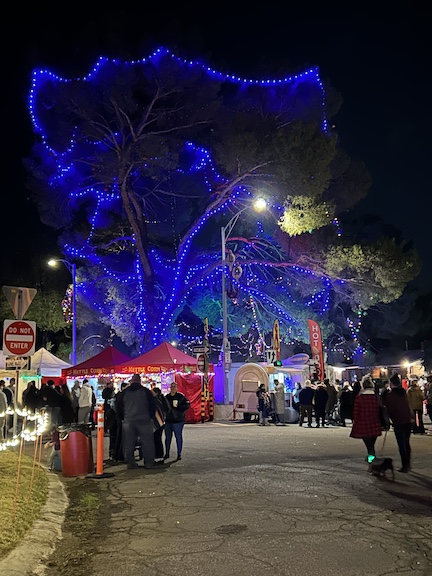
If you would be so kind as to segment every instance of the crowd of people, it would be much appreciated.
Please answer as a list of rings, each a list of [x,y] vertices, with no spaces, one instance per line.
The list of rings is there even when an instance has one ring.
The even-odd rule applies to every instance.
[[[122,382],[117,392],[112,380],[108,381],[102,391],[102,396],[104,411],[104,433],[109,436],[109,457],[114,461],[126,463],[128,468],[138,467],[137,461],[143,459],[145,468],[164,465],[169,458],[174,437],[176,448],[176,460],[182,460],[183,438],[183,430],[190,401],[179,390],[176,382],[171,382],[169,394],[162,394],[161,389],[154,385],[147,387],[141,380],[140,375],[133,375],[129,381]],[[75,425],[84,425],[95,429],[95,414],[97,399],[94,391],[87,378],[82,381],[76,380],[71,388],[65,383],[56,386],[54,380],[49,380],[38,388],[35,380],[30,380],[22,395],[22,405],[28,412],[45,411],[48,417],[48,424],[50,439],[44,446],[53,448],[49,467],[56,470],[53,459],[60,449],[59,434],[60,426]],[[9,384],[6,388],[4,380],[0,380],[0,415],[0,441],[5,439],[12,425],[11,415],[5,412],[14,406],[15,383],[12,377]]]
[[[40,388],[37,387],[35,380],[29,380],[27,385],[22,394],[22,407],[32,414],[37,410],[40,411],[45,410],[48,415],[50,426],[57,426],[61,424],[71,423],[79,421],[78,407],[74,402],[74,397],[66,383],[56,386],[54,380],[50,379],[42,383]],[[13,410],[15,406],[15,378],[11,378],[8,386],[5,386],[5,381],[0,379],[0,413],[2,413],[2,407],[6,398],[6,408]],[[13,419],[12,414],[8,414],[0,418],[0,439],[7,438],[12,426]],[[93,407],[96,401],[93,392],[93,401],[91,396],[90,403],[94,402]]]
[[[129,470],[138,467],[137,460],[142,459],[144,468],[151,468],[164,465],[170,457],[171,446],[174,436],[177,450],[176,460],[182,460],[183,438],[183,430],[186,419],[186,412],[191,404],[185,395],[178,391],[177,382],[171,382],[169,393],[164,395],[159,387],[155,386],[149,388],[144,386],[139,375],[133,375],[129,382],[123,382],[120,386],[120,390],[116,393],[111,386],[107,385],[102,392],[105,409],[105,428],[109,436],[109,455],[112,460],[126,463]],[[138,459],[134,455],[138,450]]]
[[[425,410],[432,424],[432,375],[422,378],[414,377],[403,382],[398,374],[394,374],[390,379],[377,383],[369,374],[360,381],[356,380],[352,386],[348,382],[331,384],[329,380],[317,381],[306,380],[303,387],[297,382],[291,394],[292,406],[298,413],[298,424],[301,428],[306,422],[308,427],[312,427],[314,417],[316,429],[334,424],[346,427],[347,420],[351,421],[350,437],[362,439],[366,447],[367,459],[370,464],[376,457],[376,439],[392,427],[394,432],[401,460],[400,472],[405,473],[411,471],[411,455],[410,438],[411,434],[426,434],[423,418]],[[262,383],[257,390],[259,418],[259,425],[263,426],[270,422],[277,424],[283,422],[275,409],[280,384],[275,380],[275,392],[270,394]]]
[[[49,420],[51,426],[57,426],[78,423],[93,424],[93,414],[96,404],[96,396],[94,390],[90,385],[88,379],[84,379],[82,383],[77,380],[71,390],[66,382],[55,386],[54,380],[50,379],[42,383],[40,389],[38,389],[34,380],[30,380],[22,395],[22,405],[30,412],[45,410],[47,412]]]
[[[345,421],[352,418],[353,390],[347,382],[342,386],[331,384],[328,378],[321,382],[314,382],[306,380],[303,387],[298,381],[291,393],[292,407],[297,413],[296,420],[301,427],[306,421],[308,427],[312,427],[314,417],[317,428],[327,426],[336,420],[335,410],[338,406],[338,417],[342,426],[346,426]],[[265,384],[260,384],[256,393],[258,401],[259,425],[264,426],[270,421],[277,425],[285,425],[285,389],[284,384],[274,379],[274,391],[268,392]]]
[[[400,472],[409,472],[411,468],[410,434],[425,434],[424,411],[432,419],[432,375],[422,378],[414,377],[404,382],[397,373],[388,380],[378,383],[369,375],[352,384],[338,381],[333,385],[327,378],[322,381],[305,380],[304,386],[297,382],[292,392],[292,408],[298,412],[298,425],[312,427],[314,418],[316,428],[337,424],[346,428],[347,419],[351,421],[350,437],[363,440],[369,463],[376,457],[376,442],[379,436],[393,428],[401,460]],[[154,385],[147,387],[137,374],[127,382],[123,382],[117,392],[112,381],[107,382],[102,392],[105,419],[104,431],[109,437],[109,456],[111,460],[126,463],[128,468],[137,468],[136,450],[147,468],[163,465],[169,457],[174,436],[177,452],[176,460],[182,459],[183,430],[190,402],[178,389],[176,382],[171,382],[169,394],[162,394],[161,389]],[[55,435],[62,424],[82,424],[95,427],[94,414],[97,401],[94,391],[88,380],[84,379],[82,383],[77,379],[70,390],[66,382],[56,387],[53,380],[49,380],[38,389],[34,380],[30,380],[22,395],[22,405],[30,412],[45,410],[48,414],[54,443],[58,449]],[[274,390],[270,393],[262,383],[256,391],[260,425],[265,426],[271,423],[285,427],[285,384],[274,379]],[[12,423],[11,414],[5,414],[7,409],[15,406],[15,380],[11,378],[8,386],[0,379],[0,432],[0,440],[6,439]]]
[[[376,450],[375,445],[378,437],[388,430],[392,424],[401,460],[401,467],[398,472],[406,473],[411,470],[411,452],[410,439],[411,433],[425,434],[425,429],[423,423],[423,412],[424,392],[420,389],[417,377],[409,383],[408,391],[403,386],[399,374],[394,374],[383,386],[380,394],[376,393],[373,380],[368,377],[362,380],[360,390],[354,401],[353,414],[353,422],[350,437],[362,439],[366,447],[368,461],[371,467],[373,461],[376,457]]]

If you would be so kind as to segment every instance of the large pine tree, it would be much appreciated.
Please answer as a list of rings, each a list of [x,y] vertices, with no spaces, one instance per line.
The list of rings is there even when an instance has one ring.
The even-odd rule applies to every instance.
[[[396,300],[420,268],[416,254],[388,239],[377,239],[371,246],[343,236],[338,219],[366,195],[371,181],[362,163],[351,160],[339,147],[336,133],[329,126],[329,120],[338,110],[337,98],[326,99],[326,90],[316,68],[281,79],[254,82],[219,73],[197,63],[185,62],[166,50],[159,50],[148,58],[133,63],[104,59],[83,79],[63,79],[47,71],[34,71],[30,105],[36,140],[31,161],[26,162],[32,175],[31,185],[43,222],[57,229],[64,257],[77,263],[79,282],[78,300],[101,322],[109,326],[136,354],[178,334],[187,340],[190,318],[209,319],[215,342],[221,333],[221,250],[220,229],[237,213],[243,210],[227,244],[233,262],[228,279],[230,333],[247,342],[248,354],[262,352],[263,341],[277,317],[284,339],[308,341],[307,318],[319,319],[325,337],[337,332],[335,310],[362,311],[378,303]],[[267,200],[267,211],[259,217],[246,207],[259,195]]]

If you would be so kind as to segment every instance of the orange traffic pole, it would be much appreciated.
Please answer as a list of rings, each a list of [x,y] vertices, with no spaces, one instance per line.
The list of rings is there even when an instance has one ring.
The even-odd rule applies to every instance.
[[[97,414],[97,457],[96,474],[99,475],[103,473],[103,466],[104,444],[104,409],[102,404],[99,404]]]
[[[85,476],[88,478],[96,478],[94,479],[112,477],[115,475],[112,473],[107,473],[103,471],[104,442],[104,409],[102,404],[99,404],[97,411],[97,443],[96,466],[96,473]]]

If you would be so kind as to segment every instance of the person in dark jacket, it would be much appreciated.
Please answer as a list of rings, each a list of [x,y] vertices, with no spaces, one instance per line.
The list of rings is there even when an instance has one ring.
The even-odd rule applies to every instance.
[[[256,392],[258,405],[259,419],[259,426],[267,426],[267,419],[270,415],[271,405],[270,396],[267,391],[264,383],[261,383],[258,388]]]
[[[356,397],[361,391],[362,390],[361,383],[357,380],[356,379],[353,383],[352,389],[353,391],[353,404]]]
[[[155,448],[153,434],[153,422],[156,407],[154,397],[150,390],[142,385],[140,376],[136,374],[131,377],[130,385],[123,390],[121,394],[117,397],[116,406],[117,412],[122,424],[123,443],[124,455],[128,470],[139,467],[134,458],[135,447],[139,441],[141,448],[141,452],[144,462],[144,468],[153,468],[155,464]]]
[[[166,417],[170,407],[167,400],[161,391],[160,387],[153,387],[152,392],[155,398],[156,408],[159,412],[163,420],[163,424],[154,430],[155,456],[155,464],[160,464],[158,463],[164,462],[164,447],[162,437],[164,430]]]
[[[42,399],[41,404],[42,407],[46,407],[49,415],[50,422],[50,426],[56,426],[61,423],[61,412],[60,408],[61,402],[61,395],[56,389],[54,381],[50,379],[47,382],[45,386],[41,387],[40,398]]]
[[[92,392],[91,397],[91,404],[89,422],[91,429],[96,429],[96,423],[97,417],[96,413],[97,409],[97,398],[92,385],[91,388]]]
[[[405,473],[409,472],[411,468],[411,455],[410,438],[414,416],[410,407],[406,390],[403,387],[399,375],[395,374],[390,379],[390,389],[383,392],[381,399],[382,404],[386,407],[390,419],[393,424],[393,428],[399,451],[402,466],[398,471]]]
[[[39,406],[39,391],[36,386],[36,382],[32,379],[28,384],[22,395],[23,404],[26,409],[30,412],[34,412]]]
[[[67,384],[64,383],[60,385],[60,401],[61,423],[64,424],[69,424],[75,422],[75,416],[73,404],[73,398],[70,390]]]
[[[122,421],[118,412],[118,408],[119,400],[121,403],[121,397],[124,391],[130,384],[129,382],[123,381],[120,386],[120,390],[115,394],[114,402],[112,404],[115,416],[115,423],[113,422],[110,428],[110,447],[111,445],[111,440],[113,443],[113,450],[110,454],[110,457],[114,460],[118,462],[124,461],[123,441],[122,426]]]
[[[15,382],[15,379],[11,378],[9,386],[6,386],[4,380],[1,380],[2,384],[1,388],[6,397],[7,401],[7,405],[9,409],[14,409],[14,397],[13,386],[11,385],[12,381]],[[13,425],[13,415],[8,413],[5,417],[5,430],[6,436],[9,429],[11,429]]]
[[[407,390],[407,395],[410,407],[414,415],[414,419],[412,429],[412,434],[420,434],[425,435],[425,430],[423,420],[423,406],[425,398],[424,393],[421,389],[418,383],[418,379],[414,377],[411,381]]]
[[[112,407],[110,401],[114,399],[115,395],[114,382],[111,380],[106,383],[105,387],[102,391],[102,398],[104,401],[104,431],[105,433],[109,432],[109,428],[108,421],[112,422],[112,414],[110,414]]]
[[[339,399],[340,413],[341,423],[343,427],[346,427],[346,420],[348,419],[352,421],[353,401],[353,392],[348,382],[345,382],[341,391]]]
[[[316,428],[320,427],[320,421],[323,427],[324,427],[326,419],[326,415],[328,402],[329,398],[328,392],[325,384],[319,383],[315,391],[314,400],[314,407],[316,423]]]
[[[355,397],[353,409],[353,423],[350,436],[354,438],[361,438],[366,446],[368,460],[369,464],[375,458],[375,444],[377,439],[382,433],[382,427],[379,416],[379,399],[374,390],[374,384],[371,379],[365,378],[361,384],[361,392]]]
[[[313,403],[315,392],[313,388],[310,380],[306,380],[305,387],[300,390],[299,395],[300,413],[299,422],[299,426],[303,426],[304,418],[307,417],[308,421],[308,427],[312,427],[312,421]]]
[[[337,396],[338,392],[335,386],[331,384],[329,379],[327,377],[324,381],[324,385],[327,391],[328,396],[327,403],[325,410],[326,416],[326,420],[327,426],[331,420],[334,420],[334,410],[338,400]],[[323,425],[324,427],[324,422]]]
[[[182,393],[178,392],[178,387],[176,382],[172,382],[169,393],[165,395],[169,408],[166,418],[165,427],[165,460],[170,457],[170,450],[173,433],[175,437],[177,450],[177,460],[181,460],[182,456],[183,440],[183,430],[186,418],[185,414],[190,405],[189,400]]]

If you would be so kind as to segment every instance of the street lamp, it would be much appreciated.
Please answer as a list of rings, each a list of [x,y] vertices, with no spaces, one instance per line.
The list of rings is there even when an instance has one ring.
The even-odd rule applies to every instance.
[[[221,244],[222,266],[222,305],[223,335],[222,352],[223,360],[224,382],[224,404],[229,404],[229,372],[231,360],[230,344],[228,332],[227,303],[226,274],[226,242],[230,235],[238,220],[240,215],[251,206],[245,206],[234,215],[229,221],[226,226],[221,227]],[[254,202],[252,206],[256,211],[260,211],[264,210],[267,204],[263,198],[259,198]]]
[[[76,306],[76,264],[63,259],[52,259],[48,261],[48,265],[55,267],[58,262],[63,263],[71,274],[72,278],[72,347],[71,362],[74,367],[77,361],[77,339]]]

